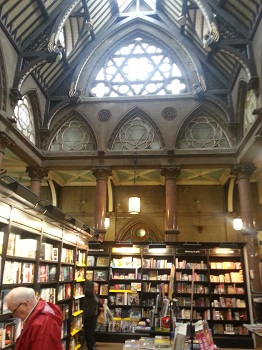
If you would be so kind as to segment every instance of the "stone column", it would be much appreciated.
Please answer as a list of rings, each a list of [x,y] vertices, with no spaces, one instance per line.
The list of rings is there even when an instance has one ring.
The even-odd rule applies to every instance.
[[[28,166],[26,169],[27,172],[31,180],[29,189],[33,192],[39,197],[40,196],[41,184],[42,181],[44,177],[45,177],[49,174],[48,173],[47,169],[42,167],[36,166]]]
[[[166,240],[171,242],[177,240],[177,236],[180,232],[177,227],[177,193],[176,180],[180,173],[180,168],[176,167],[177,168],[162,168],[161,175],[165,177],[165,190],[166,212],[165,217],[166,225],[165,232],[166,236]]]
[[[92,170],[93,174],[96,178],[96,186],[95,201],[94,224],[95,237],[100,241],[103,241],[106,230],[104,225],[106,212],[107,185],[107,183],[108,177],[112,175],[111,169],[107,168],[96,168]]]
[[[13,146],[15,145],[13,141],[3,132],[1,130],[0,135],[0,172],[2,168],[3,155],[4,157],[5,149],[9,146]]]
[[[243,223],[243,228],[241,232],[243,235],[246,246],[247,255],[248,263],[248,268],[251,285],[251,291],[254,293],[262,293],[262,281],[260,281],[258,250],[258,246],[257,231],[255,227],[255,223],[254,219],[253,208],[252,195],[250,181],[250,177],[256,168],[252,163],[244,163],[242,164],[238,164],[232,167],[231,173],[236,176],[237,183],[238,187],[240,206],[240,212]]]

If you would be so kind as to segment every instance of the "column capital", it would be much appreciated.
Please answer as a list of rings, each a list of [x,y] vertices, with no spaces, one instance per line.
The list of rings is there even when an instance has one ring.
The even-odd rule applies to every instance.
[[[43,178],[47,176],[48,176],[48,172],[46,168],[37,166],[28,166],[26,169],[26,170],[28,174],[31,179],[31,180],[38,181],[42,181]]]
[[[161,171],[161,175],[165,177],[167,179],[178,179],[176,178],[180,175],[181,171],[180,167],[169,167],[167,168],[162,168]]]
[[[93,175],[95,176],[97,180],[107,180],[110,175],[111,177],[112,173],[112,172],[111,168],[93,168],[92,171]]]
[[[231,174],[236,176],[237,180],[243,178],[250,178],[250,177],[256,169],[256,166],[252,163],[242,163],[234,165],[233,165],[231,169]]]
[[[0,132],[0,152],[4,153],[5,148],[7,148],[9,146],[14,146],[15,144],[5,132],[1,131]]]

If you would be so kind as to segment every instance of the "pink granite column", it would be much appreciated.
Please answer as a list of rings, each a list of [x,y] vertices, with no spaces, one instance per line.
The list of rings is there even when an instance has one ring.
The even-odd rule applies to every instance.
[[[162,168],[161,175],[165,177],[165,192],[166,212],[165,216],[166,226],[165,231],[166,237],[166,241],[177,241],[177,235],[179,232],[177,225],[177,191],[176,180],[180,173],[180,168]]]
[[[94,229],[96,238],[100,241],[103,241],[106,230],[104,225],[105,221],[106,210],[107,188],[107,184],[108,176],[112,175],[111,169],[105,168],[97,168],[92,170],[93,174],[96,178],[96,190],[95,201],[94,224]]]
[[[28,166],[26,169],[27,172],[31,180],[29,189],[33,192],[39,197],[40,195],[41,187],[42,179],[48,175],[48,171],[45,168],[37,166]]]
[[[262,282],[260,279],[259,264],[257,231],[255,227],[255,223],[253,211],[253,205],[251,187],[250,182],[250,178],[252,174],[256,168],[252,163],[244,163],[242,164],[238,164],[232,167],[231,173],[236,176],[238,188],[240,205],[240,210],[241,216],[243,223],[243,228],[241,232],[243,235],[246,246],[248,264],[249,278],[250,276],[251,291],[254,293],[262,293]]]

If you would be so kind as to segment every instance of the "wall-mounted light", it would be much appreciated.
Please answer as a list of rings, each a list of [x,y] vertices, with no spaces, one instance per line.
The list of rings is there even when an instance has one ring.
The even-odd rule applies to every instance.
[[[129,198],[129,213],[132,214],[138,214],[140,211],[140,198],[135,194]],[[134,191],[135,193],[136,176],[136,171],[137,159],[135,159],[134,172]]]
[[[162,243],[151,243],[153,244],[149,244],[149,251],[152,252],[158,253],[165,252],[166,250],[166,244]]]
[[[133,243],[131,242],[116,242],[115,245],[115,247],[128,248],[133,247]]]
[[[233,226],[234,230],[241,231],[243,228],[243,222],[241,218],[239,217],[235,218],[234,218],[233,222]]]
[[[13,177],[6,175],[0,177],[0,184],[2,185],[19,197],[13,198],[16,199],[20,202],[25,202],[27,201],[33,204],[37,204],[38,197],[36,194],[26,187],[17,182]],[[12,197],[12,193],[8,194],[9,199],[10,198]]]
[[[98,242],[88,242],[89,249],[96,249],[100,248],[100,243]]]

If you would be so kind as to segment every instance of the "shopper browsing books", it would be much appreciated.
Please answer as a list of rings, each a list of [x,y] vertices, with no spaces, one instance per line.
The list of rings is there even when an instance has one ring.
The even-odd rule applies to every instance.
[[[95,330],[97,325],[97,320],[99,313],[104,309],[97,295],[98,293],[98,284],[88,280],[86,281],[85,290],[84,311],[83,315],[84,319],[84,327],[85,339],[87,347],[87,350],[96,350],[95,334]]]
[[[23,328],[19,337],[16,343],[15,350],[62,350],[61,340],[61,336],[62,314],[60,308],[56,305],[52,303],[44,301],[43,299],[38,300],[35,293],[34,289],[25,287],[18,287],[13,289],[6,295],[5,300],[10,311],[14,316],[20,318],[23,322]]]

